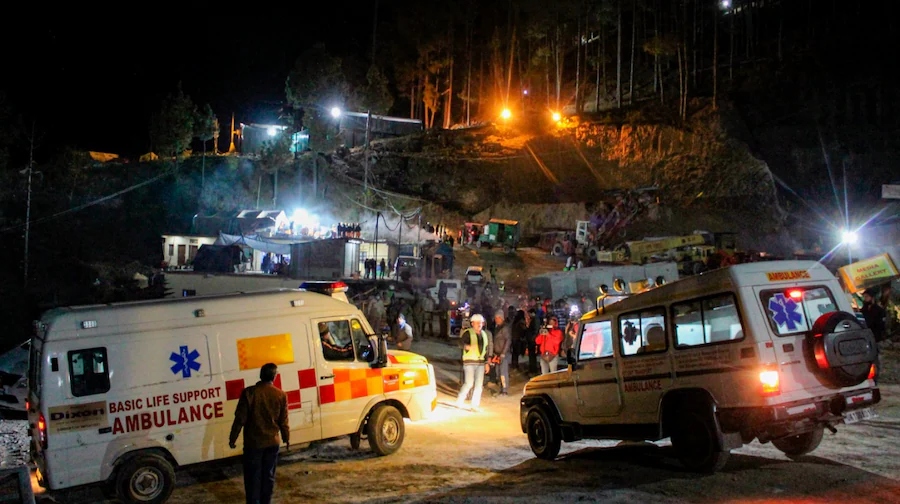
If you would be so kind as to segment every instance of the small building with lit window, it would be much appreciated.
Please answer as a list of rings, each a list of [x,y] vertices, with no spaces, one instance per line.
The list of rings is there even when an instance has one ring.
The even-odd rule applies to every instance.
[[[282,135],[288,134],[287,126],[275,124],[247,124],[241,123],[239,132],[240,150],[243,155],[259,155],[264,143],[273,141],[277,139]],[[305,129],[291,134],[291,142],[290,151],[296,154],[307,149],[309,144],[309,131]]]

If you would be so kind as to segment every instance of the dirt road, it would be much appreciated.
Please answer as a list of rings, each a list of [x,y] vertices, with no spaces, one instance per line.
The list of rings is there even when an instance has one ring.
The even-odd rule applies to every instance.
[[[900,385],[883,385],[883,402],[878,406],[879,418],[850,426],[840,426],[836,435],[827,434],[818,450],[796,462],[788,459],[769,444],[754,443],[735,451],[724,470],[714,475],[698,475],[681,470],[667,442],[639,444],[587,441],[563,445],[563,454],[554,463],[535,459],[518,424],[518,395],[492,397],[486,393],[482,412],[476,413],[452,407],[458,380],[457,350],[446,343],[417,341],[415,350],[428,356],[437,367],[441,403],[431,420],[406,424],[406,441],[399,452],[389,457],[375,457],[364,442],[362,450],[352,451],[346,438],[281,456],[275,502],[360,503],[411,502],[567,502],[596,501],[625,503],[634,502],[864,502],[879,503],[900,502]],[[169,502],[177,504],[243,503],[242,473],[237,459],[214,465],[191,468],[178,473],[178,486]],[[98,490],[70,494],[60,502],[85,503],[103,500]],[[514,376],[513,390],[521,390],[522,375]]]

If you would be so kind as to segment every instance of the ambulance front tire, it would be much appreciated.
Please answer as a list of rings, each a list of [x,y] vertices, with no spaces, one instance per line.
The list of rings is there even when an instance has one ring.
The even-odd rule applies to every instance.
[[[389,455],[395,452],[401,447],[405,434],[405,425],[402,417],[400,413],[394,406],[384,405],[376,408],[372,413],[367,423],[366,427],[369,444],[372,451],[381,456]]]
[[[123,463],[117,473],[116,482],[117,497],[124,503],[163,503],[167,501],[174,489],[175,483],[175,472],[172,464],[163,457],[155,454],[146,454],[136,456]]]

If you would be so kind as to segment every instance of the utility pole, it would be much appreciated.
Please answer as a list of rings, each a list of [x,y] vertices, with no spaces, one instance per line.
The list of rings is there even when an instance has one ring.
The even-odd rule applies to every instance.
[[[30,219],[33,170],[33,156],[35,137],[35,123],[33,122],[30,140],[29,157],[29,161],[27,169],[27,192],[26,215],[24,243],[24,261],[23,265],[24,273],[24,287],[28,287],[29,257],[30,225]]]
[[[367,109],[364,155],[364,204],[368,207],[368,185],[369,163],[369,154],[370,132],[371,112]]]
[[[381,212],[377,212],[376,215],[375,231],[374,238],[374,248],[375,248],[373,256],[377,261],[378,243],[378,238],[379,220],[381,216]]]

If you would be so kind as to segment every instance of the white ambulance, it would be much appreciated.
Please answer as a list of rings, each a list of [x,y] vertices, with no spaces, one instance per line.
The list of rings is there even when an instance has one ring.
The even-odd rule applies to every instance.
[[[383,341],[377,343],[365,317],[352,305],[319,293],[285,289],[270,291],[51,309],[36,323],[30,362],[28,413],[32,436],[31,449],[40,485],[52,490],[99,483],[126,502],[166,502],[174,487],[175,468],[241,454],[240,441],[236,450],[229,449],[228,437],[237,401],[244,387],[257,383],[261,365],[272,361],[280,367],[275,385],[287,393],[292,446],[348,435],[355,450],[366,437],[373,452],[384,456],[400,448],[405,434],[403,417],[415,420],[431,415],[437,400],[434,370],[424,357],[406,351],[388,351]],[[327,328],[340,352],[322,345],[319,332]]]
[[[688,469],[707,472],[723,468],[730,451],[754,440],[771,443],[791,458],[814,451],[822,439],[824,430],[874,417],[872,406],[880,401],[880,393],[873,380],[877,348],[871,331],[860,326],[836,278],[821,264],[811,261],[772,261],[738,265],[679,280],[611,304],[582,318],[582,327],[566,369],[529,380],[520,404],[521,425],[536,456],[554,460],[562,442],[583,439],[659,440],[668,437],[682,462]]]

